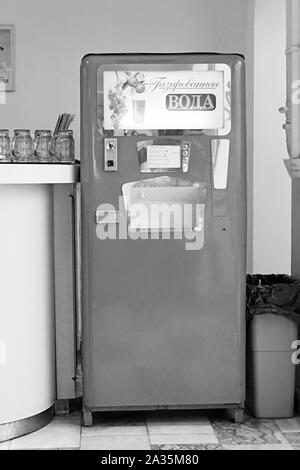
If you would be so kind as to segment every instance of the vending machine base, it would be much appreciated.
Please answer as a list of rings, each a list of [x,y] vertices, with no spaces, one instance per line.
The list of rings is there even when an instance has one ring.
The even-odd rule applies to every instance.
[[[235,423],[243,423],[244,419],[244,407],[240,406],[232,405],[219,405],[215,407],[211,405],[207,406],[202,405],[196,406],[193,405],[192,407],[175,407],[147,407],[143,406],[142,408],[138,407],[124,407],[99,409],[99,408],[91,410],[89,409],[83,408],[82,418],[82,422],[84,427],[89,427],[93,426],[93,412],[122,411],[143,411],[166,410],[194,410],[217,409],[226,409],[231,415]]]

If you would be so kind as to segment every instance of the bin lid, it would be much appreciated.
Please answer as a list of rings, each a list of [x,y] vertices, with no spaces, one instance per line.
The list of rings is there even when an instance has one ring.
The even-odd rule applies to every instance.
[[[297,340],[298,332],[296,323],[288,318],[283,316],[272,314],[255,315],[248,326],[248,348],[253,351],[292,351],[292,343]]]

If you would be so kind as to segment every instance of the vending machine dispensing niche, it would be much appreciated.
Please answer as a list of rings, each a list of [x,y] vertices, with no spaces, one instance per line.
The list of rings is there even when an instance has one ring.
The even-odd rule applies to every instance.
[[[233,408],[237,420],[241,420],[244,404],[244,366],[246,218],[245,84],[244,59],[239,55],[193,54],[89,55],[83,59],[81,71],[82,153],[82,282],[83,304],[83,391],[84,425],[92,425],[93,411],[139,409],[169,409]]]

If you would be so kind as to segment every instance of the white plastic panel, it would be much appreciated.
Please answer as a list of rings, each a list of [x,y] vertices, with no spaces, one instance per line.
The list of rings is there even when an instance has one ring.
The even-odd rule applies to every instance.
[[[153,179],[129,183],[123,185],[123,196],[128,219],[128,230],[136,232],[183,232],[189,231],[196,232],[202,231],[204,227],[204,217],[206,194],[206,185],[203,183],[193,183],[168,177],[158,177]]]
[[[167,135],[172,130],[181,135],[187,135],[203,133],[210,135],[227,135],[231,129],[231,68],[225,63],[160,64],[145,63],[129,64],[104,64],[98,68],[97,77],[97,84],[98,130],[101,135],[112,136],[148,135],[157,136],[161,130]]]
[[[215,189],[227,189],[228,173],[229,163],[230,145],[230,141],[227,139],[213,139],[211,142],[212,162],[213,172],[213,183]]]

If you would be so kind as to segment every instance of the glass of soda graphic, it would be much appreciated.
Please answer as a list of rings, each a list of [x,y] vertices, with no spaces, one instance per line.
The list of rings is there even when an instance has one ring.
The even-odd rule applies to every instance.
[[[134,99],[132,100],[133,110],[133,114],[134,122],[139,123],[143,123],[144,121],[145,115],[145,111],[146,103],[145,99]]]

